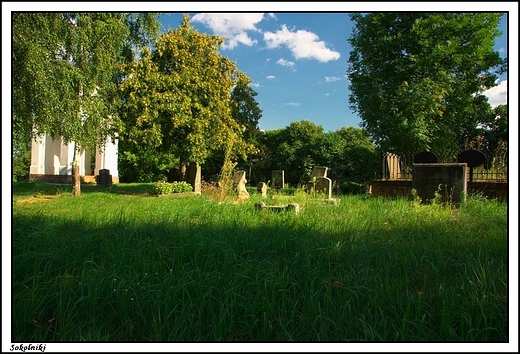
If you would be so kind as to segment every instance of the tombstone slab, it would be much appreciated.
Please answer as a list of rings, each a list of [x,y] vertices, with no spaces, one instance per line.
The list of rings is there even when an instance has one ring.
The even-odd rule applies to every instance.
[[[285,184],[284,177],[284,170],[273,170],[271,174],[271,184],[273,188],[278,189],[283,189]]]
[[[198,163],[192,162],[191,162],[188,167],[186,175],[186,181],[192,186],[194,194],[201,194],[201,167]]]

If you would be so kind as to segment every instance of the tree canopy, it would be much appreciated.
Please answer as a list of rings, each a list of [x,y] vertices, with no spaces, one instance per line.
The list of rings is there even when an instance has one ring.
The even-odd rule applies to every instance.
[[[202,163],[213,150],[224,150],[231,140],[236,154],[245,154],[250,147],[242,137],[243,130],[240,124],[233,118],[230,104],[231,92],[240,76],[235,63],[219,54],[218,49],[223,42],[222,38],[199,33],[189,24],[189,17],[185,15],[180,27],[161,35],[153,50],[144,50],[140,59],[126,67],[126,75],[121,87],[124,97],[124,107],[123,112],[125,129],[121,137],[128,144],[153,146],[158,152],[174,154],[179,157],[181,177],[185,173],[187,161]]]
[[[506,69],[506,62],[493,48],[494,40],[500,33],[497,27],[502,14],[496,13],[391,13],[351,14],[354,28],[349,41],[352,46],[347,74],[350,81],[351,94],[349,98],[350,107],[362,118],[362,126],[377,145],[386,150],[397,152],[452,148],[460,144],[469,126],[474,127],[479,124],[476,112],[489,109],[489,104],[482,92],[496,85],[497,75]]]
[[[23,142],[24,137],[30,136],[37,138],[45,134],[56,140],[61,138],[66,143],[74,143],[73,180],[73,195],[79,195],[80,191],[77,169],[79,152],[83,148],[94,148],[103,146],[108,136],[115,136],[119,127],[117,112],[119,101],[117,74],[126,49],[127,60],[131,60],[127,50],[137,43],[145,40],[144,33],[151,29],[151,33],[159,27],[153,25],[154,16],[150,14],[144,15],[142,21],[125,13],[13,13],[13,49],[12,53],[13,73],[13,138]],[[133,23],[132,32],[128,27]]]

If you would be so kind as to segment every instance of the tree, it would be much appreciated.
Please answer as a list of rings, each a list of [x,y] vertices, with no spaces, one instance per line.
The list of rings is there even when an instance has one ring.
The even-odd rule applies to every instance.
[[[243,128],[244,134],[244,139],[247,141],[256,140],[259,133],[258,123],[262,116],[262,111],[259,107],[258,103],[254,98],[259,94],[249,86],[252,81],[245,73],[239,72],[236,83],[232,90],[230,100],[231,114],[234,120],[240,124]]]
[[[180,27],[161,35],[153,50],[144,50],[140,59],[126,67],[126,75],[121,87],[124,97],[124,115],[125,133],[120,137],[128,145],[146,145],[154,147],[160,153],[170,153],[179,157],[179,175],[184,179],[188,161],[202,163],[211,151],[224,149],[231,144],[235,155],[245,155],[251,146],[242,139],[243,130],[238,122],[233,119],[230,106],[230,93],[237,80],[238,70],[233,62],[219,54],[218,49],[223,42],[222,38],[199,33],[189,24],[189,16],[185,15]]]
[[[258,160],[258,149],[256,149],[259,137],[261,133],[258,127],[258,123],[262,115],[262,111],[259,107],[259,105],[255,98],[258,94],[249,84],[253,81],[245,74],[239,71],[236,83],[232,90],[230,99],[231,117],[241,126],[244,141],[251,145],[255,146],[255,151],[248,155],[247,161],[242,159],[237,160],[236,168],[246,170],[249,168],[248,175],[248,181],[252,181],[252,164]],[[224,151],[213,151],[206,160],[203,166],[203,170],[210,175],[219,174],[224,160]]]
[[[45,134],[56,140],[62,138],[65,143],[74,143],[73,172],[73,195],[80,195],[80,183],[78,159],[82,149],[102,147],[108,136],[115,136],[119,127],[117,113],[118,100],[117,81],[117,71],[125,49],[137,42],[139,38],[132,40],[128,25],[133,22],[129,14],[115,13],[14,13],[13,18],[13,127],[14,135],[21,136],[30,134],[36,139]],[[150,24],[151,17],[147,17],[146,25],[136,25],[132,34],[144,33],[142,29],[154,28]]]
[[[383,149],[398,152],[451,148],[458,144],[468,124],[474,126],[479,123],[467,119],[472,113],[489,105],[482,92],[495,85],[497,74],[506,70],[506,60],[500,58],[499,53],[493,50],[494,38],[500,34],[497,25],[502,15],[497,13],[376,13],[364,15],[358,13],[350,15],[355,27],[349,41],[353,49],[350,54],[348,71],[351,93],[349,100],[350,106],[362,119],[361,126],[365,128],[371,138]]]

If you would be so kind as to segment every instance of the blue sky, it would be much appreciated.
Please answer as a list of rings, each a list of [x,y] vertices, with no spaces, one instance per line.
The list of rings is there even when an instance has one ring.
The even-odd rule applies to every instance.
[[[351,48],[347,40],[351,36],[352,25],[347,12],[307,13],[255,12],[257,13],[189,13],[192,25],[200,32],[220,36],[227,39],[220,50],[221,54],[236,62],[239,69],[247,74],[253,81],[251,86],[259,94],[255,97],[262,111],[259,127],[266,130],[286,127],[293,121],[306,119],[322,126],[326,130],[337,130],[344,126],[359,127],[360,119],[348,106],[349,89],[346,74],[349,52]],[[488,96],[492,105],[507,103],[507,73],[500,77],[499,86],[488,92]],[[182,20],[183,13],[173,13],[160,16],[164,32],[171,28],[177,28]],[[496,42],[495,48],[507,57],[507,14],[499,24],[503,34]]]
[[[508,53],[508,43],[516,43],[518,28],[518,5],[514,3],[472,3],[470,10],[467,3],[428,3],[370,2],[366,3],[344,2],[237,2],[125,2],[123,6],[117,2],[19,3],[2,3],[3,17],[10,16],[9,11],[115,11],[141,12],[145,11],[169,13],[160,17],[164,32],[180,25],[183,13],[190,14],[192,25],[201,33],[215,34],[227,38],[220,53],[236,62],[239,69],[244,72],[253,80],[252,87],[258,94],[256,98],[262,111],[259,127],[266,130],[286,127],[293,121],[306,119],[322,126],[325,131],[337,130],[344,126],[359,127],[361,120],[348,106],[349,89],[346,73],[350,48],[348,41],[352,28],[347,12],[396,11],[474,11],[513,12],[513,21],[509,21],[505,15],[500,25],[503,35],[497,39],[495,48],[506,56],[518,52]],[[492,105],[507,103],[508,82],[506,73],[500,77],[499,86],[491,90],[488,95]],[[512,64],[517,68],[517,58],[509,56]],[[509,39],[507,34],[508,22],[511,27]],[[9,25],[10,21],[3,21],[3,26]],[[9,35],[10,28],[2,32]],[[513,86],[513,95],[517,90],[517,86]],[[8,36],[4,42],[11,42]]]

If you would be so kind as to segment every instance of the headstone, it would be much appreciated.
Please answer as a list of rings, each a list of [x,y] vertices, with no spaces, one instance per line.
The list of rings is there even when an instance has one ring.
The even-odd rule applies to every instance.
[[[465,150],[458,155],[457,160],[460,163],[466,163],[469,168],[469,180],[473,182],[473,168],[478,167],[485,164],[486,159],[485,155],[481,152],[477,150]]]
[[[314,166],[310,177],[310,180],[313,180],[314,177],[318,178],[319,177],[327,177],[327,174],[328,168],[324,166]]]
[[[330,178],[324,177],[317,177],[316,180],[314,188],[317,193],[324,193],[326,199],[331,199],[332,197],[332,181]]]
[[[267,196],[267,184],[263,182],[260,182],[257,187],[257,192],[261,194],[262,198],[266,198]]]
[[[190,184],[193,188],[193,192],[197,194],[201,194],[201,167],[198,163],[194,162],[191,162],[188,167],[186,175],[186,182]]]
[[[438,160],[436,155],[434,153],[426,151],[425,151],[415,154],[413,160],[413,163],[437,163]]]
[[[98,185],[111,186],[112,184],[112,176],[110,175],[110,171],[107,169],[101,169],[99,170],[99,174],[97,177],[97,183]]]
[[[234,174],[233,179],[234,185],[236,189],[237,193],[239,199],[247,199],[249,198],[249,194],[246,188],[246,185],[247,181],[245,177],[246,173],[245,171],[236,171]]]
[[[310,179],[307,183],[305,188],[306,192],[310,192],[312,190],[316,188],[316,183],[318,179],[318,178],[322,178],[327,176],[327,172],[328,168],[323,166],[314,166],[311,174]],[[331,188],[328,189],[331,190]]]
[[[284,177],[284,170],[273,170],[271,176],[271,184],[274,189],[283,189],[285,184]]]
[[[439,164],[414,164],[413,171],[412,188],[416,190],[418,195],[424,203],[430,202],[436,197],[436,193],[440,194],[444,202],[454,202],[456,203],[465,201],[467,193],[466,170],[466,163],[455,163],[447,164],[441,163]]]

